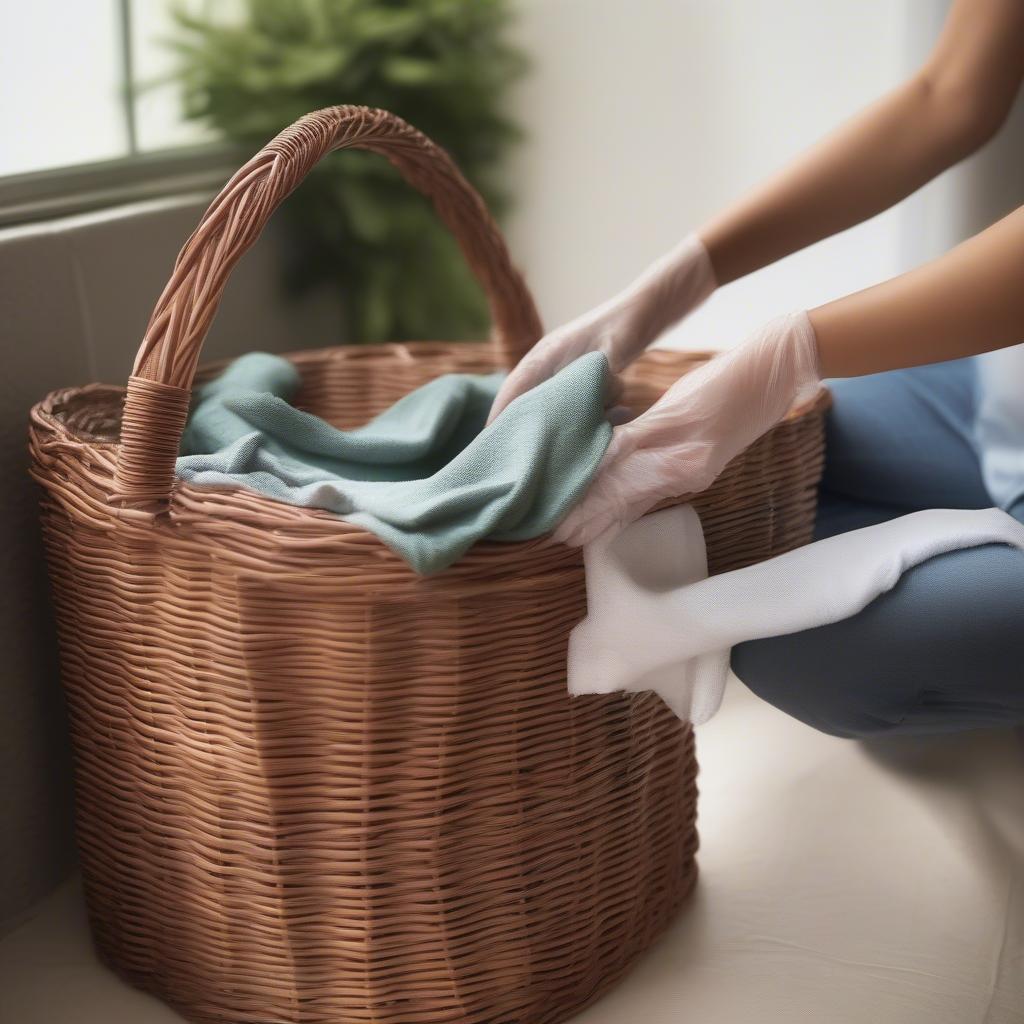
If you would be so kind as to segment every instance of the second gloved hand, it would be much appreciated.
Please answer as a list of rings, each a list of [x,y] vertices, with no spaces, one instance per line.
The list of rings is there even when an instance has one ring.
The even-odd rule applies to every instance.
[[[554,540],[580,546],[611,530],[619,530],[664,499],[701,491],[708,487],[732,459],[784,417],[792,403],[811,397],[820,385],[817,343],[808,315],[802,311],[773,319],[739,347],[723,352],[679,379],[646,413],[615,429],[610,445],[585,495],[555,530]]]

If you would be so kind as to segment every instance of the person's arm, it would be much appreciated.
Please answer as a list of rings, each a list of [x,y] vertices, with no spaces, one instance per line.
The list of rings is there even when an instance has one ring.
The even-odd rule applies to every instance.
[[[794,161],[788,168],[686,238],[615,297],[543,337],[506,379],[491,409],[491,420],[519,395],[549,377],[584,352],[604,351],[613,372],[621,371],[664,331],[687,315],[719,286],[868,218],[889,207],[980,146],[997,130],[1004,120],[1024,76],[1024,0],[956,0],[940,38],[928,60],[912,78]]]
[[[1024,77],[1024,3],[1019,0],[956,0],[938,41],[925,65],[910,79],[825,138],[781,172],[709,222],[697,232],[707,248],[719,286],[865,220],[898,202],[985,143],[1003,123]]]
[[[648,411],[615,430],[607,452],[584,497],[559,525],[554,539],[571,544],[585,544],[607,531],[620,529],[664,498],[700,491],[709,485],[733,457],[774,425],[796,401],[812,394],[823,376],[851,376],[966,356],[1018,343],[1024,336],[1024,206],[929,265],[813,310],[780,317],[755,332],[744,344],[722,353],[680,378]]]
[[[808,312],[816,337],[822,376],[846,377],[947,360],[996,349],[1024,341],[1024,207],[1020,208],[939,258],[891,280],[834,301]]]

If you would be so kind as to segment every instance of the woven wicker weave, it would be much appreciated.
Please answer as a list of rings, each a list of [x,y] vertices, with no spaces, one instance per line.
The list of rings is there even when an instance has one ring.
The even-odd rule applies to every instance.
[[[443,371],[483,371],[517,357],[541,333],[534,307],[486,210],[443,153],[395,117],[359,108],[332,108],[301,120],[257,155],[226,187],[185,247],[151,323],[127,392],[119,388],[97,385],[53,393],[32,411],[34,474],[44,488],[43,513],[76,757],[77,829],[92,927],[104,961],[196,1022],[538,1023],[561,1020],[601,993],[665,927],[695,881],[695,764],[692,735],[654,695],[568,698],[563,680],[567,634],[585,611],[580,553],[540,539],[520,544],[483,543],[439,577],[422,580],[373,536],[324,512],[275,503],[257,493],[172,486],[173,459],[202,340],[231,267],[311,164],[330,149],[356,145],[383,153],[435,201],[490,295],[498,343],[345,347],[293,355],[305,381],[299,404],[340,426],[356,425]],[[823,399],[791,416],[734,462],[710,490],[694,499],[704,522],[712,572],[748,564],[808,540],[821,461]],[[645,406],[699,356],[652,351],[630,373],[630,401]]]

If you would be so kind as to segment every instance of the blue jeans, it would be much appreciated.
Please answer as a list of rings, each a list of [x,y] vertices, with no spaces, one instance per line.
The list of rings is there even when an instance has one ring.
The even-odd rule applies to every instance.
[[[849,619],[790,635],[748,642],[733,648],[732,670],[753,692],[789,714],[822,731],[843,737],[944,732],[1024,723],[1024,552],[1001,545],[988,545],[939,555],[907,571],[895,587]],[[925,508],[988,508],[994,504],[983,483],[973,436],[976,395],[975,365],[970,359],[832,382],[834,405],[827,424],[826,466],[820,493],[816,536],[827,537]],[[1024,502],[1008,511],[1024,521]]]

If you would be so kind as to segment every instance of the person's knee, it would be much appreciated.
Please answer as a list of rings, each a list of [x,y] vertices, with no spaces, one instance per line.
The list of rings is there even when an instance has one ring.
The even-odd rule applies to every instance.
[[[821,731],[843,737],[863,737],[895,732],[935,732],[1024,722],[1024,688],[1019,681],[1024,658],[1024,552],[1001,545],[986,545],[942,554],[908,570],[893,588],[850,619],[791,635],[753,641],[736,646],[731,659],[734,672],[753,692],[775,706]]]
[[[900,689],[887,685],[869,651],[852,661],[838,650],[846,647],[835,634],[840,623],[785,636],[751,641],[735,646],[730,663],[734,673],[754,694],[785,713],[822,732],[844,738],[863,738],[888,732],[899,727],[907,712],[907,697]]]
[[[909,570],[900,581],[902,604],[914,610],[913,620],[919,632],[927,632],[932,641],[933,663],[949,666],[945,678],[1003,676],[1015,681],[1019,679],[1024,663],[1024,552],[1004,545],[991,544],[947,553]]]

